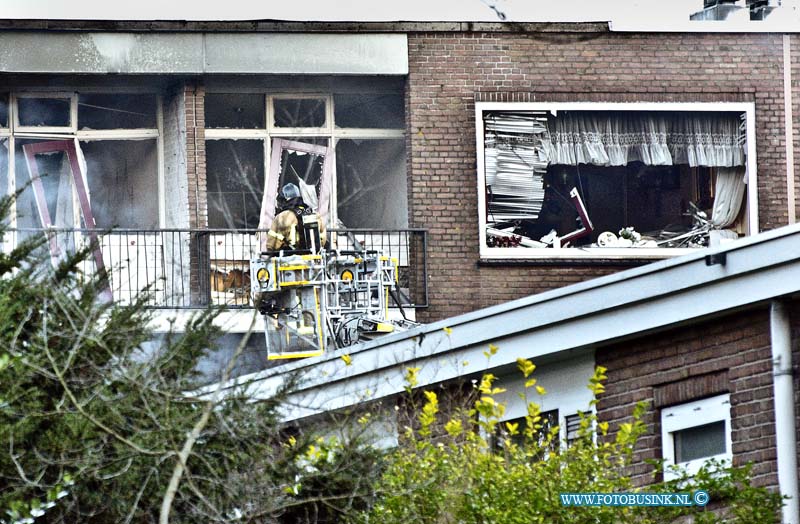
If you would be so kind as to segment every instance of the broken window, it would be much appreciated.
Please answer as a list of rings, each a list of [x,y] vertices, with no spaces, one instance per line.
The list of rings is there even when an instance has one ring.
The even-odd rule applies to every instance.
[[[71,99],[66,97],[64,98],[50,97],[18,97],[17,100],[18,121],[20,126],[27,127],[71,127]]]
[[[337,128],[363,128],[374,129],[378,128],[397,129],[404,129],[404,100],[402,94],[343,94],[334,96],[334,120]]]
[[[49,214],[50,225],[61,228],[82,227],[74,194],[73,181],[66,151],[55,151],[47,154],[36,154],[34,158],[43,190],[44,206]],[[45,143],[48,140],[16,139],[15,144],[15,167],[16,187],[23,191],[16,197],[17,228],[43,228],[42,218],[35,195],[24,151],[26,145]]]
[[[211,140],[206,142],[208,211],[209,228],[255,229],[258,224],[264,185],[264,143],[260,140]]]
[[[156,97],[152,94],[120,94],[80,94],[78,100],[78,127],[83,130],[90,129],[102,130],[113,129],[140,129],[156,127]]]
[[[106,229],[119,227],[133,229],[154,229],[158,227],[158,176],[156,140],[106,140],[100,141],[81,142],[81,149],[85,159],[87,176],[92,208],[97,228]]]
[[[317,128],[324,127],[326,123],[326,98],[273,98],[273,111],[274,115],[273,124],[276,127],[289,128]]]
[[[484,194],[482,252],[507,255],[522,254],[518,251],[498,251],[494,248],[582,248],[581,254],[590,254],[592,248],[636,248],[673,248],[700,247],[733,239],[748,232],[746,216],[745,177],[747,160],[745,116],[742,112],[592,111],[518,111],[482,110],[483,140],[482,190]],[[632,257],[647,253],[640,250],[629,252]]]
[[[319,196],[322,188],[323,176],[323,170],[325,158],[324,154],[318,154],[297,149],[289,145],[282,150],[280,160],[280,172],[278,184],[279,189],[290,183],[296,184],[300,190],[304,202],[314,210],[319,210]],[[290,138],[289,140],[296,143],[327,147],[328,139]]]
[[[366,140],[340,139],[336,146],[337,197],[338,218],[345,227],[356,228],[374,228],[391,229],[408,227],[408,215],[404,141],[400,139],[374,139]]]
[[[265,96],[261,94],[233,93],[206,93],[205,98],[205,111],[206,127],[211,128],[254,129],[263,128],[265,124]]]

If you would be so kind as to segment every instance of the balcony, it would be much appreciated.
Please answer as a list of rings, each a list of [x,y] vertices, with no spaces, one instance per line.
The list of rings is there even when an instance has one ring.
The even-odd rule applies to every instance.
[[[267,231],[222,229],[162,229],[140,230],[123,229],[103,230],[71,229],[9,229],[3,244],[5,250],[17,241],[37,235],[49,235],[42,249],[42,256],[57,260],[61,254],[90,244],[90,238],[96,234],[100,250],[83,262],[82,270],[87,273],[95,273],[100,255],[108,275],[113,299],[123,305],[130,303],[141,290],[148,288],[151,294],[150,307],[158,309],[183,309],[202,308],[211,305],[225,306],[230,309],[251,309],[249,261],[259,250],[258,232],[264,235]],[[375,230],[371,229],[329,230],[330,248],[342,250],[364,249],[380,250],[384,255],[398,259],[398,277],[401,302],[404,308],[427,307],[427,231],[420,229]]]

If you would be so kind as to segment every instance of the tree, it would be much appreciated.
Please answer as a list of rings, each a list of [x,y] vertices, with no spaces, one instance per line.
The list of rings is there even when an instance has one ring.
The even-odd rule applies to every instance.
[[[404,443],[388,458],[388,466],[376,488],[378,495],[374,506],[360,516],[356,522],[390,524],[413,523],[554,523],[609,523],[628,522],[644,524],[671,523],[682,517],[692,516],[687,522],[753,524],[779,521],[780,495],[750,484],[748,468],[733,468],[711,463],[693,477],[685,476],[667,483],[656,482],[645,489],[638,488],[626,474],[637,439],[646,429],[640,418],[647,408],[643,403],[638,405],[630,422],[622,423],[614,435],[610,434],[608,424],[597,420],[590,407],[582,416],[577,438],[569,443],[559,441],[558,427],[548,427],[535,400],[529,401],[524,424],[500,422],[506,407],[494,397],[505,390],[494,386],[495,376],[485,374],[467,408],[448,420],[440,420],[438,395],[432,391],[424,391],[425,402],[418,407],[415,427],[406,427]],[[565,505],[559,495],[571,493],[682,493],[704,490],[712,497],[708,507],[580,507]],[[526,391],[541,395],[546,393],[532,376],[535,366],[527,360],[518,359],[518,365],[526,380]],[[604,368],[598,367],[588,386],[596,396],[603,391]],[[406,379],[413,385],[416,368],[410,368]]]
[[[104,523],[197,522],[301,522],[305,519],[331,519],[345,511],[365,508],[368,483],[379,460],[377,452],[358,443],[326,440],[295,430],[290,437],[279,421],[280,402],[299,377],[287,376],[286,387],[268,400],[253,403],[242,391],[206,387],[204,395],[190,393],[202,386],[196,363],[207,351],[213,351],[220,331],[213,321],[219,310],[207,310],[193,317],[181,331],[175,330],[159,341],[148,327],[153,314],[147,308],[147,293],[126,307],[102,301],[104,283],[100,276],[83,274],[79,269],[90,248],[66,257],[54,270],[44,254],[47,240],[44,236],[22,241],[10,254],[0,254],[0,522]],[[219,380],[224,383],[244,346],[244,339]],[[0,216],[5,216],[10,200],[0,202]]]

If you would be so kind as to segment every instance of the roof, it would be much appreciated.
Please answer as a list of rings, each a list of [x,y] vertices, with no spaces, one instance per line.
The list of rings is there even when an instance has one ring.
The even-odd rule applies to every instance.
[[[488,371],[483,353],[491,342],[503,349],[493,356],[488,370],[509,368],[520,357],[536,361],[563,359],[611,342],[645,335],[735,311],[760,306],[773,299],[800,294],[800,228],[799,224],[745,238],[721,247],[704,250],[457,316],[315,358],[241,377],[231,382],[228,387],[246,387],[255,398],[271,396],[289,371],[301,372],[305,382],[292,396],[284,414],[287,421],[396,395],[404,390],[404,376],[407,366],[420,367],[419,385],[424,386],[472,376]],[[350,354],[351,365],[346,365],[340,356]]]
[[[190,0],[174,0],[170,2],[143,0],[134,3],[81,0],[58,2],[50,0],[27,0],[23,2],[0,2],[0,19],[6,20],[1,26],[6,29],[11,21],[24,21],[28,24],[46,21],[49,28],[92,28],[91,22],[102,22],[105,27],[115,23],[130,28],[132,21],[140,22],[139,29],[197,30],[198,22],[223,22],[235,28],[235,22],[261,21],[346,23],[346,27],[353,27],[353,23],[392,23],[417,22],[432,23],[433,30],[441,30],[449,23],[491,23],[504,22],[527,23],[567,23],[608,22],[615,31],[794,32],[800,30],[800,0],[784,0],[781,14],[765,21],[737,23],[730,21],[723,22],[689,21],[689,15],[703,8],[703,0],[635,0],[627,2],[612,0],[565,0],[545,3],[526,0],[407,0],[403,2],[375,2],[371,0],[351,0],[340,2],[313,0],[297,0],[293,2],[252,2],[248,0],[230,0],[224,3],[194,2]],[[74,21],[72,27],[64,21]]]

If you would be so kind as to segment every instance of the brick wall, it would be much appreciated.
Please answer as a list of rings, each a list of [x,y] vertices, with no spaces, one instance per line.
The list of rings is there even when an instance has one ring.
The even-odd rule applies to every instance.
[[[411,225],[430,229],[429,268],[431,307],[417,316],[426,322],[602,275],[627,267],[574,264],[488,267],[479,265],[476,156],[474,112],[474,98],[505,100],[634,102],[639,101],[755,101],[759,173],[759,215],[762,230],[787,224],[783,103],[782,36],[764,34],[678,34],[642,35],[619,33],[560,34],[544,33],[418,33],[409,35],[409,77],[407,85],[409,162],[409,193]]]
[[[797,219],[800,220],[800,35],[795,34],[791,36],[790,46],[791,52],[792,74],[791,78],[792,84],[793,126],[794,148],[795,195],[795,206]]]
[[[202,228],[207,227],[206,167],[205,150],[204,87],[197,83],[186,83],[184,88],[186,131],[186,158],[189,198],[189,222],[191,228]]]
[[[207,210],[205,139],[204,88],[199,82],[186,82],[183,88],[186,141],[186,165],[188,192],[189,228],[206,228],[208,224]],[[189,247],[191,264],[190,278],[191,304],[202,305],[208,301],[209,265],[200,261],[208,260],[209,248],[207,235],[191,234]]]
[[[664,407],[726,392],[730,392],[734,464],[754,463],[753,474],[756,485],[777,486],[772,369],[768,309],[737,314],[703,323],[601,348],[596,353],[597,364],[608,368],[605,393],[599,397],[598,417],[610,422],[610,432],[614,432],[620,423],[629,419],[636,401],[647,401],[652,405],[643,419],[649,430],[639,443],[634,459],[637,463],[630,472],[638,484],[645,484],[651,479],[652,467],[641,460],[661,458],[661,434],[659,406]],[[795,326],[800,329],[795,315]]]

